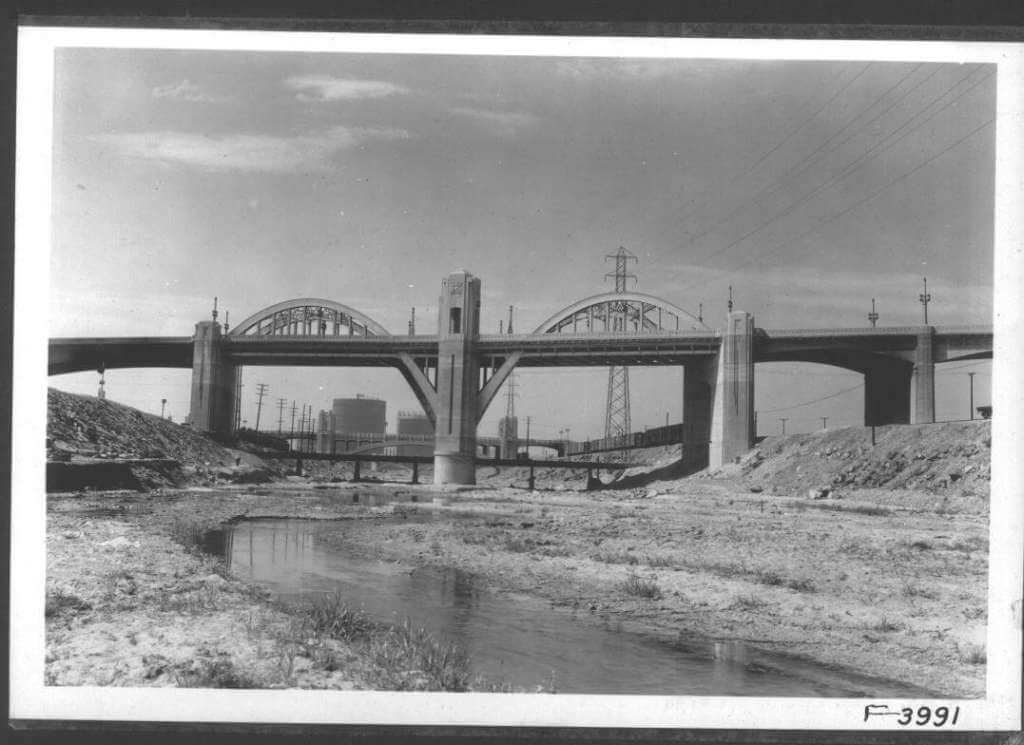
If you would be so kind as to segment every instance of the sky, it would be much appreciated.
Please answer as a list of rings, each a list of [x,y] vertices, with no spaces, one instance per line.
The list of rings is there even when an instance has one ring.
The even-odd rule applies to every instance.
[[[991,65],[900,62],[528,57],[64,48],[56,56],[49,315],[50,336],[186,336],[217,307],[234,322],[287,298],[320,297],[347,304],[401,334],[415,306],[418,333],[434,333],[441,277],[461,267],[482,279],[482,331],[492,333],[514,305],[516,330],[524,333],[580,298],[610,290],[608,257],[622,245],[636,256],[634,288],[704,316],[709,326],[721,327],[731,286],[736,307],[753,313],[757,326],[770,329],[866,326],[874,297],[880,325],[920,325],[922,280],[927,277],[933,326],[992,323],[995,70]],[[856,373],[819,365],[761,364],[755,378],[759,434],[863,424],[863,380]],[[332,398],[367,394],[387,399],[390,430],[398,411],[419,408],[399,373],[388,369],[245,368],[242,418],[255,425],[258,382],[269,386],[260,415],[262,429],[288,426],[292,404],[328,410]],[[537,436],[602,436],[608,373],[602,369],[533,370],[517,373],[515,410]],[[188,412],[190,370],[109,370],[105,382],[109,398],[181,421]],[[631,368],[632,429],[680,421],[682,372],[676,369]],[[968,417],[971,371],[975,406],[989,402],[991,364],[951,362],[937,368],[937,419]],[[97,373],[51,376],[51,387],[95,395]],[[507,405],[503,390],[480,423],[480,434],[493,434]]]

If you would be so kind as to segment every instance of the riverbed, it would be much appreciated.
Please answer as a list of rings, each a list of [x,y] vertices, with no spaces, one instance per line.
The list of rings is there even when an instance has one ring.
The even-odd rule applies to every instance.
[[[235,668],[260,667],[245,680],[280,687],[375,687],[364,660],[339,648],[333,658],[349,667],[324,671],[300,652],[270,670],[265,653],[289,618],[272,600],[337,590],[379,621],[404,618],[466,648],[482,676],[505,681],[511,690],[801,696],[981,695],[984,682],[984,625],[987,518],[981,513],[940,514],[886,494],[888,508],[871,510],[872,496],[824,509],[789,498],[741,494],[727,484],[703,482],[667,494],[498,489],[454,492],[384,486],[171,492],[160,494],[57,495],[50,498],[48,590],[79,598],[48,621],[48,680],[55,684],[182,685],[197,659],[230,659]],[[186,553],[170,536],[186,520],[208,531],[225,528],[218,552],[227,560],[219,575],[212,557]],[[105,639],[105,651],[96,665],[96,645]],[[168,603],[168,593],[193,600]]]

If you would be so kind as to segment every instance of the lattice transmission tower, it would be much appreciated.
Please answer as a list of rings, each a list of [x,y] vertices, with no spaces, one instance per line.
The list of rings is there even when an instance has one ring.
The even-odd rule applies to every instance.
[[[605,437],[609,438],[627,434],[631,431],[629,381],[629,368],[624,366],[613,366],[609,368],[605,425]],[[615,282],[615,292],[623,294],[626,290],[627,280],[631,278],[636,282],[636,276],[627,272],[628,261],[637,262],[637,257],[621,246],[615,254],[606,255],[605,260],[615,259],[616,265],[615,272],[606,274],[606,278],[613,278]],[[609,307],[609,316],[606,327],[615,332],[625,332],[626,328],[627,303],[613,303]]]

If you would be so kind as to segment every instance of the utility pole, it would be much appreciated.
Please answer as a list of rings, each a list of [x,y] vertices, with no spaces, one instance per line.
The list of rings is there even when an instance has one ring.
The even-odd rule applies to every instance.
[[[699,303],[698,320],[701,323],[703,323],[703,307],[702,303]]]
[[[530,456],[529,452],[530,444],[530,435],[531,417],[527,415],[526,420],[526,455],[528,460]]]
[[[279,412],[279,424],[278,433],[281,434],[283,430],[283,412],[286,402],[286,398],[278,398]]]
[[[974,418],[974,407],[973,400],[974,402],[973,389],[973,381],[975,372],[970,372],[966,374],[968,374],[970,383],[970,394],[969,405],[970,419],[973,420]]]
[[[258,405],[255,429],[258,433],[260,420],[262,403],[263,398],[269,386],[262,383],[257,383],[258,393]]]
[[[927,278],[923,277],[924,288],[924,292],[919,295],[919,300],[923,306],[924,310],[924,324],[928,326],[928,304],[931,300],[931,296],[928,292],[927,287]]]
[[[821,417],[823,426],[822,427],[823,429],[827,429],[827,424],[828,416],[823,416],[825,417]]]
[[[415,307],[411,307],[411,312],[410,319],[408,323],[408,336],[415,336]]]
[[[786,430],[786,423],[788,420],[788,418],[780,418],[781,426],[781,434],[785,436]]]
[[[629,369],[624,366],[610,366],[609,372],[606,403],[605,438],[628,435],[631,430],[629,382]],[[627,272],[628,261],[638,262],[638,258],[621,246],[615,254],[606,255],[605,260],[616,259],[616,272],[606,274],[605,278],[615,278],[615,293],[625,293],[627,281],[631,277],[636,283],[636,276]],[[625,332],[627,304],[623,302],[612,302],[609,306],[611,315],[612,331]]]
[[[879,316],[875,308],[875,298],[872,298],[872,310],[868,315],[868,319],[872,327],[876,327],[876,323],[879,318]]]
[[[730,313],[733,308],[734,303],[733,302],[733,289],[730,284],[728,287],[728,297],[727,308]]]

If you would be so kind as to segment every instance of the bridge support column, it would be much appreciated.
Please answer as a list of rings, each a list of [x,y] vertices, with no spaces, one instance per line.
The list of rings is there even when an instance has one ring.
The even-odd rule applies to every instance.
[[[880,426],[890,424],[906,424],[910,422],[912,365],[904,361],[895,359],[890,362],[876,364],[864,371],[865,390],[864,399],[864,426]]]
[[[935,421],[935,383],[934,379],[935,369],[933,346],[934,328],[928,326],[925,331],[918,335],[915,354],[912,383],[912,399],[914,404],[912,422],[913,424],[931,423]]]
[[[754,444],[754,381],[753,340],[754,320],[752,315],[743,311],[733,311],[728,314],[727,323],[718,357],[717,373],[712,408],[709,465],[715,468],[723,465],[748,452]]]
[[[711,426],[713,391],[717,368],[716,361],[700,361],[688,363],[684,366],[683,386],[683,447],[682,460],[687,467],[697,470],[707,467],[709,463],[709,446],[711,435]]]
[[[437,389],[437,403],[435,429],[434,484],[475,484],[476,437],[479,375],[479,361],[476,347],[479,334],[480,280],[461,269],[443,280],[439,303]]]
[[[194,338],[193,367],[190,408],[190,423],[193,430],[218,435],[229,435],[234,427],[236,392],[236,367],[225,359],[222,344],[221,325],[215,321],[197,322]]]

